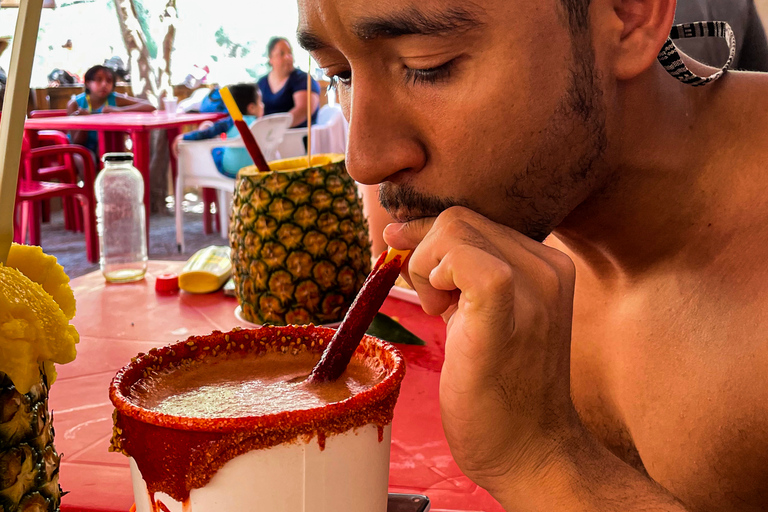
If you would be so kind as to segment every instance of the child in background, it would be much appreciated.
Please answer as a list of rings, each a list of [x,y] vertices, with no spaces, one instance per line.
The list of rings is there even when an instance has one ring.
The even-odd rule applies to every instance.
[[[92,66],[84,75],[85,92],[78,95],[69,102],[67,108],[68,115],[84,115],[114,112],[149,112],[154,111],[155,107],[145,100],[114,92],[116,80],[115,72],[110,68],[100,65]],[[72,131],[69,136],[73,143],[84,145],[95,154],[98,154],[98,134],[94,131]]]
[[[263,105],[259,88],[254,84],[243,83],[230,86],[228,88],[243,116],[244,121],[249,125],[258,119],[263,113]],[[219,171],[226,176],[233,178],[242,167],[253,165],[253,161],[244,147],[225,147],[212,149],[212,157]],[[200,129],[180,135],[174,142],[173,147],[174,154],[178,157],[178,144],[179,140],[191,141],[215,138],[225,132],[228,138],[239,138],[239,133],[231,117],[229,116],[214,123],[208,122],[201,123]]]
[[[210,92],[202,101],[199,108],[199,112],[203,113],[222,112],[226,113],[227,111],[226,107],[220,95],[219,87],[217,86],[210,91]]]

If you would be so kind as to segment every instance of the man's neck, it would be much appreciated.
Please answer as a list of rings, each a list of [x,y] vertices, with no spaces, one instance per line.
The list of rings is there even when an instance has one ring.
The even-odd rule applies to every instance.
[[[657,66],[634,84],[621,84],[615,105],[609,105],[609,145],[605,157],[607,181],[604,187],[592,195],[567,217],[555,231],[555,235],[598,275],[621,275],[632,280],[651,268],[672,258],[701,238],[716,219],[719,194],[728,183],[727,160],[719,149],[727,132],[723,127],[727,102],[738,78],[730,76],[713,85],[695,88],[677,83]]]

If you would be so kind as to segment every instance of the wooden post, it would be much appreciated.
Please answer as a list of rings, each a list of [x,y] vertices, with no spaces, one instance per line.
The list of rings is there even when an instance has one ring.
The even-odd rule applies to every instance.
[[[5,264],[13,237],[13,224],[18,173],[29,95],[29,86],[42,8],[43,0],[21,0],[12,45],[11,60],[0,127],[0,263]]]

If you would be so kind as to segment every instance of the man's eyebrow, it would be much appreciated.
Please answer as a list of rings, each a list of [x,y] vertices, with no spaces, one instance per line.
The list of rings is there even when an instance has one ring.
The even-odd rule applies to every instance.
[[[319,37],[307,29],[299,29],[297,32],[297,42],[305,51],[312,52],[328,47],[328,44]]]
[[[438,11],[426,11],[413,7],[402,11],[381,16],[365,18],[356,22],[352,28],[353,33],[360,39],[367,40],[382,38],[392,38],[400,36],[412,35],[433,36],[466,31],[480,27],[485,24],[481,21],[479,12],[460,7],[453,7]]]
[[[461,33],[484,26],[479,9],[472,10],[462,7],[454,7],[439,11],[425,11],[412,7],[401,11],[381,16],[364,18],[353,24],[352,31],[359,39],[370,40],[380,38],[391,38],[408,35],[421,35],[426,36],[443,35],[449,33]],[[297,32],[297,40],[300,46],[309,52],[317,51],[329,47],[327,42],[307,28],[299,28]]]

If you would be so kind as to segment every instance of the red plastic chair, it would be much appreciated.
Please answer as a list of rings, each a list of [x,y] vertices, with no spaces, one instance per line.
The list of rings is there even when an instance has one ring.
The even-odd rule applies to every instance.
[[[81,210],[84,224],[87,257],[90,262],[96,263],[99,259],[98,237],[96,227],[94,186],[95,174],[94,166],[90,153],[86,148],[76,145],[57,145],[40,148],[30,149],[29,140],[25,137],[22,152],[22,159],[17,190],[14,238],[17,243],[25,243],[29,233],[30,244],[40,245],[40,210],[38,202],[56,197],[75,199]],[[38,167],[39,161],[55,157],[80,155],[84,163],[83,186],[76,183],[56,183],[44,180],[45,168]]]
[[[70,154],[46,159],[43,165],[41,177],[47,181],[55,181],[76,184],[78,180],[76,165]],[[65,229],[72,231],[83,231],[83,220],[79,210],[73,198],[66,198],[61,201],[64,212]],[[55,145],[67,145],[71,142],[65,133],[57,130],[41,130],[36,133],[36,142],[35,147],[45,147]],[[29,113],[29,118],[40,118],[59,117],[67,115],[67,109],[54,109],[50,110],[34,110]],[[48,222],[50,217],[49,201],[42,201],[42,222]]]

